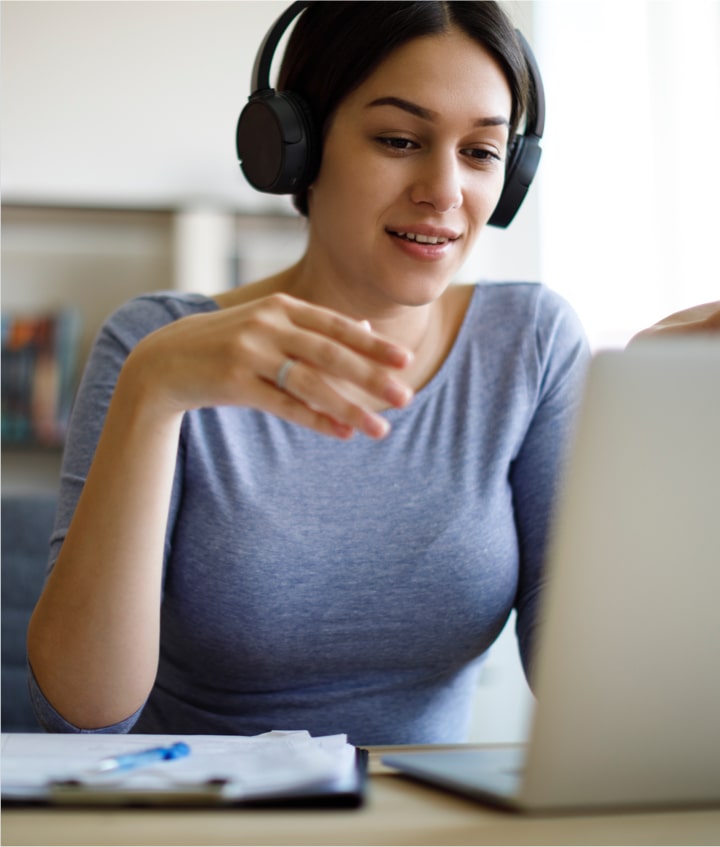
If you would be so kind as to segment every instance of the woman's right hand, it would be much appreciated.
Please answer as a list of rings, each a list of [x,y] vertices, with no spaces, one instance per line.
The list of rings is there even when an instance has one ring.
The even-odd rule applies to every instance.
[[[371,409],[386,406],[402,407],[410,401],[413,392],[395,374],[411,362],[413,353],[371,331],[368,325],[280,292],[239,305],[223,308],[216,312],[186,317],[151,333],[136,346],[128,359],[122,375],[132,375],[150,389],[144,396],[176,413],[205,406],[237,405],[259,409],[327,435],[348,439],[356,429],[375,439],[384,436],[389,428],[386,420]],[[284,390],[276,384],[278,373],[286,360],[292,360]]]

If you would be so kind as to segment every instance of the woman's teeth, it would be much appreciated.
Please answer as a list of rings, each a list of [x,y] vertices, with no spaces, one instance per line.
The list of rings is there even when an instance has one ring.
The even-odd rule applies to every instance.
[[[434,244],[439,244],[446,243],[449,239],[446,237],[438,237],[413,233],[395,232],[396,237],[404,238],[411,241],[415,241],[419,243]]]

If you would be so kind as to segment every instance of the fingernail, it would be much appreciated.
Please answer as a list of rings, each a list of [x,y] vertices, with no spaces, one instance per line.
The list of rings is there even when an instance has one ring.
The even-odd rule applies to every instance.
[[[406,367],[411,363],[414,357],[413,353],[403,348],[399,347],[393,345],[390,349],[390,352],[392,356],[393,363],[400,367]]]
[[[370,322],[367,320],[363,320],[361,321],[360,322],[360,326],[364,329],[369,332],[373,330],[372,329]]]
[[[412,391],[407,386],[393,382],[387,385],[385,393],[385,398],[391,402],[394,406],[403,406],[409,402],[412,396]]]
[[[382,438],[386,436],[390,429],[390,424],[384,418],[374,415],[368,415],[365,430],[370,437],[377,438]]]

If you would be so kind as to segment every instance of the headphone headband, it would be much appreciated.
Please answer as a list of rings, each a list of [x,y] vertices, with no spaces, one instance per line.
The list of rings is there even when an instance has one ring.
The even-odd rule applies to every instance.
[[[238,121],[236,133],[237,152],[244,175],[257,190],[277,194],[297,194],[309,185],[315,177],[319,166],[321,141],[308,107],[302,99],[291,91],[275,92],[270,83],[271,64],[279,42],[292,21],[310,4],[309,0],[295,1],[281,14],[265,36],[256,56],[251,77],[251,93]],[[488,225],[506,228],[514,217],[523,201],[537,170],[541,154],[540,143],[545,125],[545,101],[543,84],[538,66],[530,46],[520,31],[516,31],[527,65],[532,89],[524,134],[516,136],[508,151],[503,190]]]
[[[515,31],[522,48],[529,72],[532,89],[526,122],[525,135],[531,135],[541,139],[544,133],[545,121],[545,100],[544,89],[539,68],[533,52],[525,37],[520,30],[516,29]]]
[[[251,95],[257,92],[270,90],[272,87],[270,83],[270,73],[274,54],[281,39],[290,24],[309,4],[308,0],[300,0],[294,2],[280,15],[266,35],[257,52],[251,76]]]

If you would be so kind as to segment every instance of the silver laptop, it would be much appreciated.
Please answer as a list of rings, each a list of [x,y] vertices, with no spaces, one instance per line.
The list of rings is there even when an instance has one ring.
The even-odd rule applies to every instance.
[[[529,812],[720,803],[720,340],[646,342],[626,351],[600,351],[592,361],[556,514],[550,549],[534,683],[536,700],[528,745],[505,749],[398,752],[382,760],[407,775],[484,800]]]

